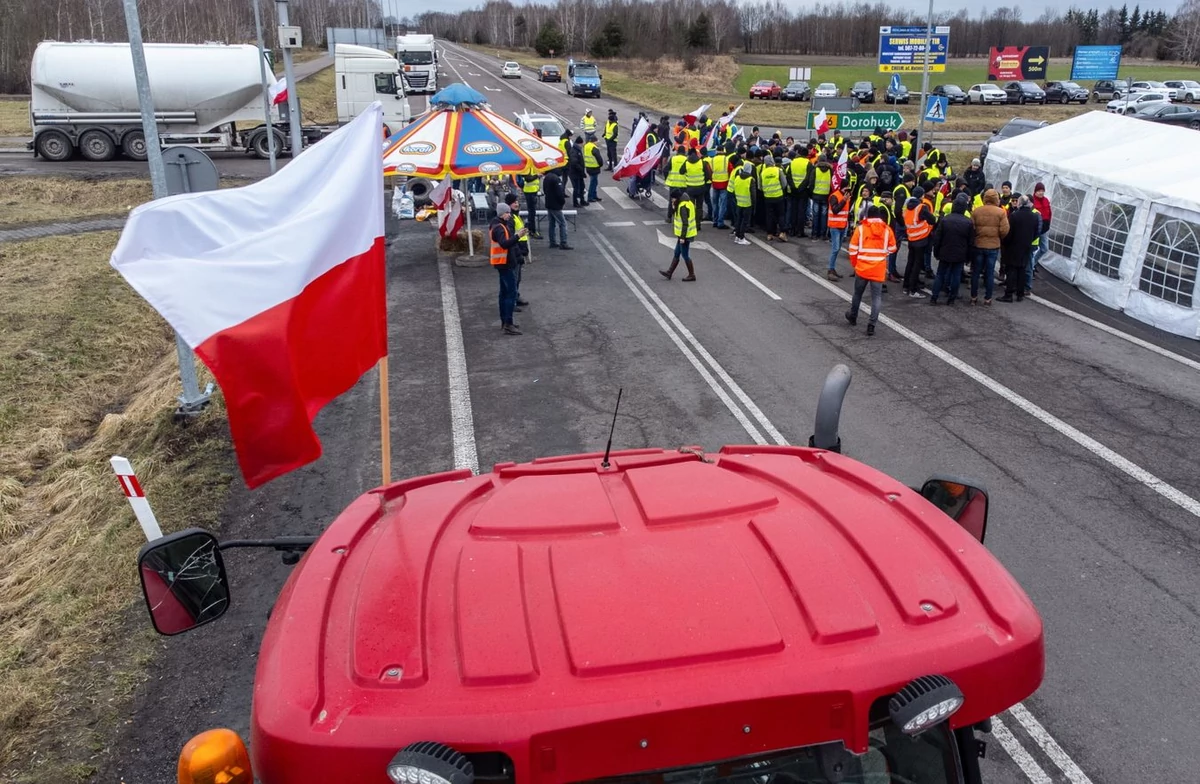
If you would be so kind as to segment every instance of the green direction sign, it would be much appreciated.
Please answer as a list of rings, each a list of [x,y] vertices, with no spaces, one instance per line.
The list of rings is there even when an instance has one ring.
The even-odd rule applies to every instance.
[[[880,112],[826,112],[830,131],[836,130],[844,133],[860,131],[873,131],[877,126],[886,130],[899,130],[903,125],[903,118],[900,113],[893,111],[884,111]],[[815,131],[818,112],[809,111],[807,115],[807,129]]]

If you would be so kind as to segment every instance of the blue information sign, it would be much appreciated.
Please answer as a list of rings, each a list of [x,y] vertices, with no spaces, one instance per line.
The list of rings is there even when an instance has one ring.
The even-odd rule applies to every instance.
[[[1123,48],[1119,45],[1098,45],[1096,46],[1075,46],[1071,72],[1071,80],[1088,80],[1111,79],[1117,78]]]
[[[879,72],[887,73],[922,72],[925,68],[928,29],[924,26],[880,26],[879,58]],[[949,42],[950,27],[942,25],[934,27],[929,42],[929,72],[945,72]]]

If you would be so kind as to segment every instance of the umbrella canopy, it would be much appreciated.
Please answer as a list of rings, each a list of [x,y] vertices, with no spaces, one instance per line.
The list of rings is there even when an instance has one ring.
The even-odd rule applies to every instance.
[[[433,107],[444,106],[481,105],[488,102],[484,95],[464,84],[454,83],[435,94],[429,101],[429,105]]]
[[[434,96],[435,108],[423,118],[389,139],[384,152],[384,171],[386,175],[403,175],[440,179],[447,175],[455,179],[485,176],[533,174],[561,166],[565,158],[553,141],[545,141],[513,124],[491,111],[480,107],[475,98],[483,98],[480,94],[462,85],[452,85]]]

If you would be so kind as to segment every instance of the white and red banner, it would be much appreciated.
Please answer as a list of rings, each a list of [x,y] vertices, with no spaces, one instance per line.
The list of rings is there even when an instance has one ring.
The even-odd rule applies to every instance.
[[[286,78],[281,78],[269,87],[268,92],[268,96],[272,105],[276,105],[287,101],[288,97]]]
[[[825,134],[829,129],[829,123],[826,110],[822,108],[815,119],[815,125],[818,134]]]
[[[454,189],[452,180],[448,173],[441,182],[429,193],[432,204],[438,209],[438,228],[440,236],[454,239],[463,227],[465,218],[463,206],[464,198]]]
[[[696,122],[700,117],[704,116],[708,109],[710,108],[711,104],[703,104],[692,112],[683,116],[683,119],[690,124]]]
[[[842,183],[846,181],[848,174],[848,163],[847,146],[843,146],[840,156],[833,171],[832,180],[832,185],[835,190],[841,187]]]
[[[627,176],[645,177],[650,171],[656,167],[664,150],[666,142],[660,141],[632,158],[623,158],[613,172],[613,179],[619,180]]]
[[[251,489],[319,458],[322,449],[311,424],[317,413],[387,354],[382,153],[378,141],[383,111],[377,101],[350,123],[319,142],[271,177],[244,187],[178,195],[149,202],[132,211],[110,263],[168,321],[213,373],[224,394],[235,451],[246,483]]]

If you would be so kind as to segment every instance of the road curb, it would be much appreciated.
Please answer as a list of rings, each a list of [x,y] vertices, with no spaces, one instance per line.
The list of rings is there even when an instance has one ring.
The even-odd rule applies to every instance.
[[[93,219],[9,228],[0,227],[0,243],[23,241],[47,237],[69,235],[92,232],[118,229],[123,228],[127,218],[121,217],[114,217]]]

